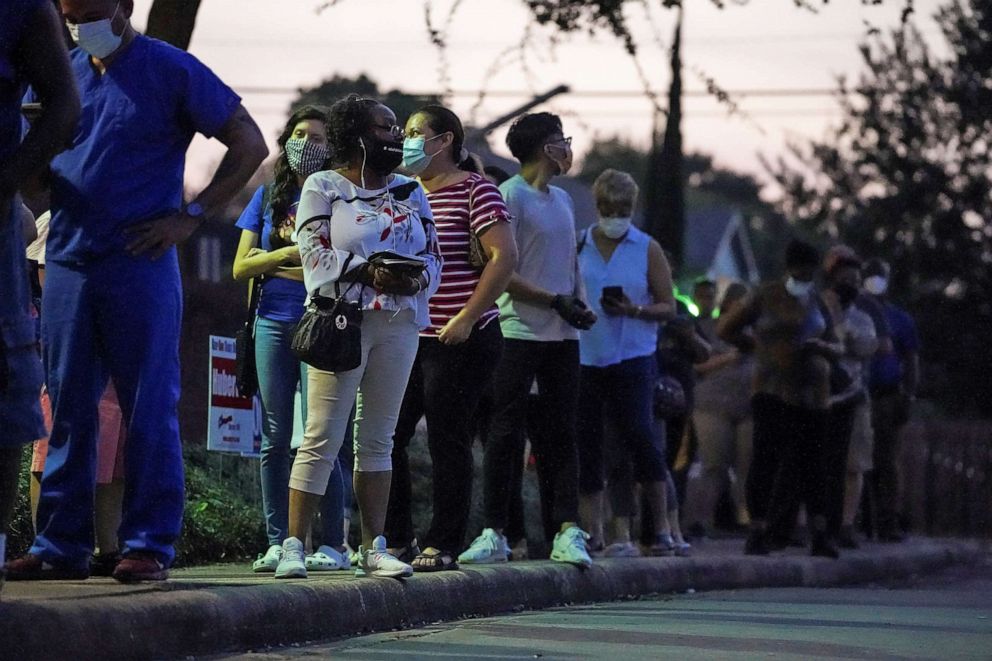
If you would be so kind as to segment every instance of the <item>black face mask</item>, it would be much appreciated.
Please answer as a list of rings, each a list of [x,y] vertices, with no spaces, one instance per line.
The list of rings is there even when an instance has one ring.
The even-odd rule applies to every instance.
[[[852,285],[845,283],[838,283],[833,286],[833,289],[836,294],[841,305],[846,308],[858,297],[858,288]]]
[[[362,142],[366,150],[365,163],[372,171],[381,176],[385,176],[391,173],[401,164],[403,156],[403,142],[391,140],[381,140],[374,137],[367,136],[362,138]]]

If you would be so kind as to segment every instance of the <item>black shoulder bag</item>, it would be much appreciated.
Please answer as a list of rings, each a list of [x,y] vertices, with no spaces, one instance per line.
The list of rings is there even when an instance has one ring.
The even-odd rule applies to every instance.
[[[294,333],[290,349],[299,360],[318,369],[331,372],[342,372],[359,368],[362,359],[361,334],[362,309],[359,303],[345,301],[345,296],[356,283],[352,283],[342,294],[339,283],[335,281],[335,298],[319,296],[316,291],[311,295],[309,304]],[[349,255],[342,268],[342,274],[346,273],[354,255]]]
[[[261,288],[259,278],[251,278],[249,285],[249,299],[247,319],[242,328],[237,331],[235,337],[235,356],[236,362],[235,369],[236,385],[240,394],[245,397],[253,397],[258,388],[258,381],[255,356],[254,324],[257,311]]]

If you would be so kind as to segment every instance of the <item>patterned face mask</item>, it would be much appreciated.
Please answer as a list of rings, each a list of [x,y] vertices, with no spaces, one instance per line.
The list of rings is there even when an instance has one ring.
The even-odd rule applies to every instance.
[[[326,146],[315,143],[305,138],[289,138],[285,144],[285,151],[289,167],[298,176],[304,178],[323,169],[328,156],[328,150]]]

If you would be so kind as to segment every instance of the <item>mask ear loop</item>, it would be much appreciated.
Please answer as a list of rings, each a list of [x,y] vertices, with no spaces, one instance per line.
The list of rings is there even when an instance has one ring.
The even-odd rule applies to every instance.
[[[360,138],[359,141],[363,152],[363,156],[360,177],[363,190],[366,188],[364,173],[366,165],[367,151],[362,138]]]

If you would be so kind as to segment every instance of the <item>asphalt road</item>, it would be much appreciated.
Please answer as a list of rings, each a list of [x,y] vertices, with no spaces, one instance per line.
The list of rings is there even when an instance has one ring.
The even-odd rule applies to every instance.
[[[310,658],[361,659],[670,659],[803,659],[820,658],[863,659],[992,659],[992,554],[979,564],[890,584],[837,589],[767,589],[672,595],[634,601],[607,603],[454,622],[405,631],[378,634],[304,646],[267,650],[227,658],[257,661]]]

